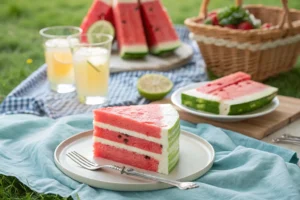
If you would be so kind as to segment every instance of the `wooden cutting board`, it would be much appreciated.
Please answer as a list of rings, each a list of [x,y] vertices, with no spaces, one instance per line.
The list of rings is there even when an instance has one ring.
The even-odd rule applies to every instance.
[[[144,70],[167,71],[173,69],[178,68],[189,62],[193,55],[193,50],[191,46],[185,43],[181,43],[183,44],[171,54],[162,57],[156,56],[149,54],[143,59],[129,60],[130,59],[125,60],[120,57],[116,47],[114,47],[112,53],[110,63],[110,72],[114,73],[117,72],[131,71]]]
[[[278,96],[280,103],[279,107],[273,112],[267,115],[256,118],[251,119],[238,122],[218,122],[208,119],[193,115],[181,110],[178,107],[174,106],[178,111],[181,119],[189,122],[196,123],[206,123],[211,124],[215,126],[238,132],[257,139],[262,139],[266,136],[280,129],[294,121],[300,117],[300,99],[293,98],[284,96]],[[162,104],[167,103],[171,103],[171,99],[162,99],[164,100],[154,102],[152,103],[157,103]]]

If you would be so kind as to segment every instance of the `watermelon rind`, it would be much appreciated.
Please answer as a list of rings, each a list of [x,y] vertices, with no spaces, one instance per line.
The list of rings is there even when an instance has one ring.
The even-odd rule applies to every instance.
[[[220,107],[220,102],[216,101],[214,101],[202,98],[198,98],[194,96],[191,96],[187,94],[182,93],[181,96],[181,100],[182,104],[186,106],[194,109],[199,110],[216,114],[220,114],[219,105]]]
[[[150,53],[157,56],[160,56],[174,51],[181,46],[181,42],[179,41],[175,41],[174,43],[170,45],[165,45],[167,46],[169,46],[165,48],[164,45],[161,45],[161,47],[157,48],[154,47],[150,48]]]
[[[277,94],[277,92],[274,92],[274,93],[268,96],[252,101],[244,103],[233,105],[231,105],[229,111],[228,115],[237,115],[254,111],[267,105],[272,102],[272,101],[275,97]]]
[[[228,115],[239,115],[251,112],[270,104],[277,94],[277,88],[269,87],[257,98],[255,95],[247,95],[249,96],[248,100],[240,103],[235,104],[231,104],[230,101],[216,101],[209,99],[201,98],[191,95],[184,93],[181,94],[181,101],[183,105],[194,109],[203,111],[215,114]]]
[[[141,59],[145,57],[148,53],[146,52],[142,52],[140,53],[127,53],[121,54],[121,58],[126,59]]]

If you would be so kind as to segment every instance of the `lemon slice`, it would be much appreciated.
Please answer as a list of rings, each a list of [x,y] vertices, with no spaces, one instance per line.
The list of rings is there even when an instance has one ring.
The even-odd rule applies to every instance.
[[[164,76],[157,74],[148,74],[144,75],[139,79],[137,84],[137,88],[141,96],[145,97],[146,99],[154,101],[155,100],[159,100],[163,98],[172,90],[173,86],[173,84],[171,80]]]
[[[67,51],[65,52],[59,52],[53,53],[53,56],[56,61],[61,63],[64,64],[71,64],[72,62],[72,55],[71,51]]]
[[[91,25],[87,32],[88,33],[87,38],[89,43],[100,43],[105,41],[106,40],[105,38],[100,36],[94,35],[92,34],[106,34],[110,35],[114,37],[115,33],[115,31],[113,25],[108,21],[104,20],[100,20]]]

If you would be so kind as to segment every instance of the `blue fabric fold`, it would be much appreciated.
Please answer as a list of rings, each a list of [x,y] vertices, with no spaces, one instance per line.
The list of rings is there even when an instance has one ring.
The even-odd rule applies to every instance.
[[[293,163],[296,156],[295,152],[265,143],[242,135],[205,124],[193,125],[182,120],[181,125],[183,130],[191,132],[204,138],[212,144],[216,152],[214,164],[209,172],[197,180],[200,187],[192,190],[182,191],[175,188],[145,192],[119,192],[93,188],[87,185],[79,183],[64,175],[54,164],[53,155],[55,148],[60,142],[77,133],[92,129],[92,115],[78,115],[66,117],[55,120],[45,117],[38,117],[31,115],[9,115],[0,117],[0,173],[9,176],[14,176],[33,190],[42,193],[49,193],[56,194],[66,197],[71,195],[75,200],[78,196],[81,200],[124,199],[224,199],[228,200],[247,199],[251,200],[264,199],[300,200],[300,168]]]

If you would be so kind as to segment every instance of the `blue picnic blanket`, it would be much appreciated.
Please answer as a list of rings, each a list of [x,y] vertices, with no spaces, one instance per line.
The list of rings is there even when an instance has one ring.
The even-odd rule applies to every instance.
[[[60,94],[50,91],[47,80],[46,69],[46,65],[44,65],[36,71],[11,92],[0,105],[0,114],[16,114],[21,113],[32,114],[42,116],[48,116],[52,118],[58,118],[64,116],[75,114],[90,113],[91,111],[100,106],[91,106],[80,104],[76,97],[76,93]],[[132,72],[111,73],[109,87],[109,102],[101,106],[115,106],[141,104],[149,103],[139,95],[136,86],[138,78],[147,73],[153,73],[153,71],[136,71]],[[177,25],[176,29],[181,40],[189,45],[193,48],[194,54],[190,62],[180,68],[166,72],[154,72],[156,73],[165,75],[173,81],[174,85],[173,91],[190,83],[203,81],[207,80],[204,62],[200,54],[196,43],[189,39],[189,31],[183,26]]]
[[[89,200],[101,200],[112,199],[116,200],[129,199],[163,199],[216,200],[267,200],[300,200],[300,168],[296,165],[297,159],[294,152],[256,140],[242,135],[205,124],[194,125],[185,122],[181,122],[182,129],[198,135],[209,141],[213,145],[216,155],[212,169],[206,174],[197,180],[200,187],[192,190],[182,191],[176,188],[143,192],[119,192],[93,188],[87,185],[77,182],[66,176],[55,166],[53,156],[56,146],[65,139],[77,133],[92,129],[92,114],[66,116],[57,120],[46,117],[39,117],[32,115],[14,115],[0,116],[0,174],[17,177],[20,181],[35,191],[42,193],[49,193],[56,194],[66,197],[71,195],[74,199]]]

